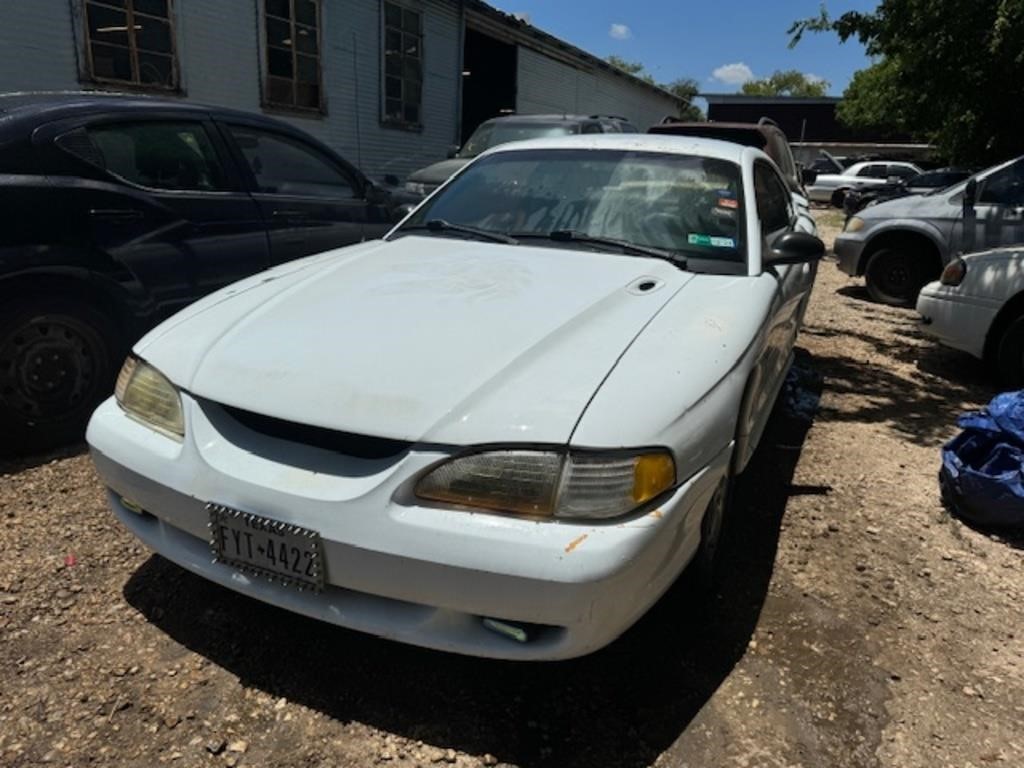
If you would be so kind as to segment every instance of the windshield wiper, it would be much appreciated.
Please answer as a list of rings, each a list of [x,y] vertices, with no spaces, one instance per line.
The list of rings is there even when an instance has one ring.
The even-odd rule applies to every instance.
[[[667,261],[681,268],[686,270],[687,260],[675,252],[650,246],[641,245],[626,241],[613,238],[594,236],[573,230],[555,230],[548,233],[515,233],[515,237],[520,239],[533,238],[548,239],[557,242],[575,242],[603,246],[617,249],[628,254],[646,256]]]
[[[517,245],[518,241],[509,235],[477,228],[467,225],[455,224],[443,219],[429,219],[425,224],[402,227],[396,234],[413,231],[448,232],[470,235],[477,238],[512,245]]]

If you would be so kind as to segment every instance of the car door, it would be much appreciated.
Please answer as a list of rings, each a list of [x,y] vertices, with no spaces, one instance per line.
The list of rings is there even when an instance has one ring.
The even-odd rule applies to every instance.
[[[814,277],[814,267],[810,264],[778,265],[772,267],[779,287],[769,328],[766,349],[765,383],[770,393],[777,391],[785,374],[802,315]],[[754,168],[755,193],[762,240],[762,251],[767,252],[776,238],[785,232],[794,229],[809,229],[808,223],[796,216],[791,193],[782,176],[766,161],[756,161]]]
[[[1006,245],[1024,244],[1024,158],[989,175],[978,186],[973,214],[973,224],[974,236],[973,243],[965,243],[972,250],[981,250]],[[962,226],[971,226],[972,222],[966,221]]]
[[[102,170],[101,180],[82,182],[67,191],[65,215],[81,216],[88,220],[92,246],[122,264],[141,284],[153,305],[155,320],[165,317],[201,296],[269,266],[267,235],[258,208],[248,193],[209,120],[171,115],[159,117],[97,118],[55,136],[55,145]]]
[[[292,134],[239,122],[221,123],[249,173],[253,196],[258,204],[268,230],[271,261],[275,264],[358,242],[366,238],[369,221],[372,205],[363,197],[368,186],[359,174],[313,144]]]

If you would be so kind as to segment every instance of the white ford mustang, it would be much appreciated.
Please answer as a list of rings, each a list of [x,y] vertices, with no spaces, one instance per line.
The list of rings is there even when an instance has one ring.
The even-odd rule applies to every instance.
[[[758,150],[712,140],[623,135],[556,138],[503,146],[476,159],[384,238],[283,265],[215,293],[160,325],[134,347],[111,398],[94,413],[87,436],[114,513],[145,544],[186,569],[252,597],[338,625],[436,649],[511,659],[558,659],[590,653],[615,639],[651,606],[691,560],[710,573],[732,478],[749,460],[783,381],[823,247],[774,164]]]

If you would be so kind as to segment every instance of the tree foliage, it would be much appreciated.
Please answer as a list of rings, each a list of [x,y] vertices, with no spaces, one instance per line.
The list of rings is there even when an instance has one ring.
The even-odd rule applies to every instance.
[[[903,130],[933,143],[955,162],[983,165],[1024,152],[1024,133],[1019,129],[1024,115],[1024,0],[882,0],[874,13],[850,12],[833,19],[823,5],[820,15],[794,23],[790,30],[792,46],[807,32],[833,32],[844,42],[853,38],[861,42],[877,63],[857,73],[845,94],[839,117],[852,126]]]
[[[704,113],[692,103],[699,93],[699,87],[697,81],[691,78],[679,78],[667,84],[658,84],[642,63],[630,61],[611,54],[607,59],[608,63],[615,67],[641,79],[653,85],[657,85],[684,100],[686,104],[680,105],[678,118],[687,121],[698,121],[706,119]]]
[[[826,94],[830,85],[827,81],[809,76],[796,70],[777,70],[767,78],[751,80],[743,84],[741,92],[748,95],[769,96],[820,97]]]

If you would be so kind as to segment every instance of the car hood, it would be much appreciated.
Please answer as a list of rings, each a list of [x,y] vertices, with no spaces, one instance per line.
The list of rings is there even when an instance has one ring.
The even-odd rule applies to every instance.
[[[150,333],[136,347],[137,353],[161,370],[171,381],[200,398],[289,421],[343,431],[407,441],[457,445],[491,442],[566,443],[595,392],[642,329],[693,276],[659,260],[573,250],[504,245],[435,237],[406,236],[391,242],[379,241],[337,251],[243,281],[191,307]]]
[[[408,181],[432,185],[439,185],[448,180],[451,176],[470,162],[468,158],[454,158],[441,161],[416,171],[408,176]]]
[[[913,194],[881,202],[864,209],[855,215],[863,219],[923,218],[942,215],[947,212],[951,205],[946,194],[933,195]]]

